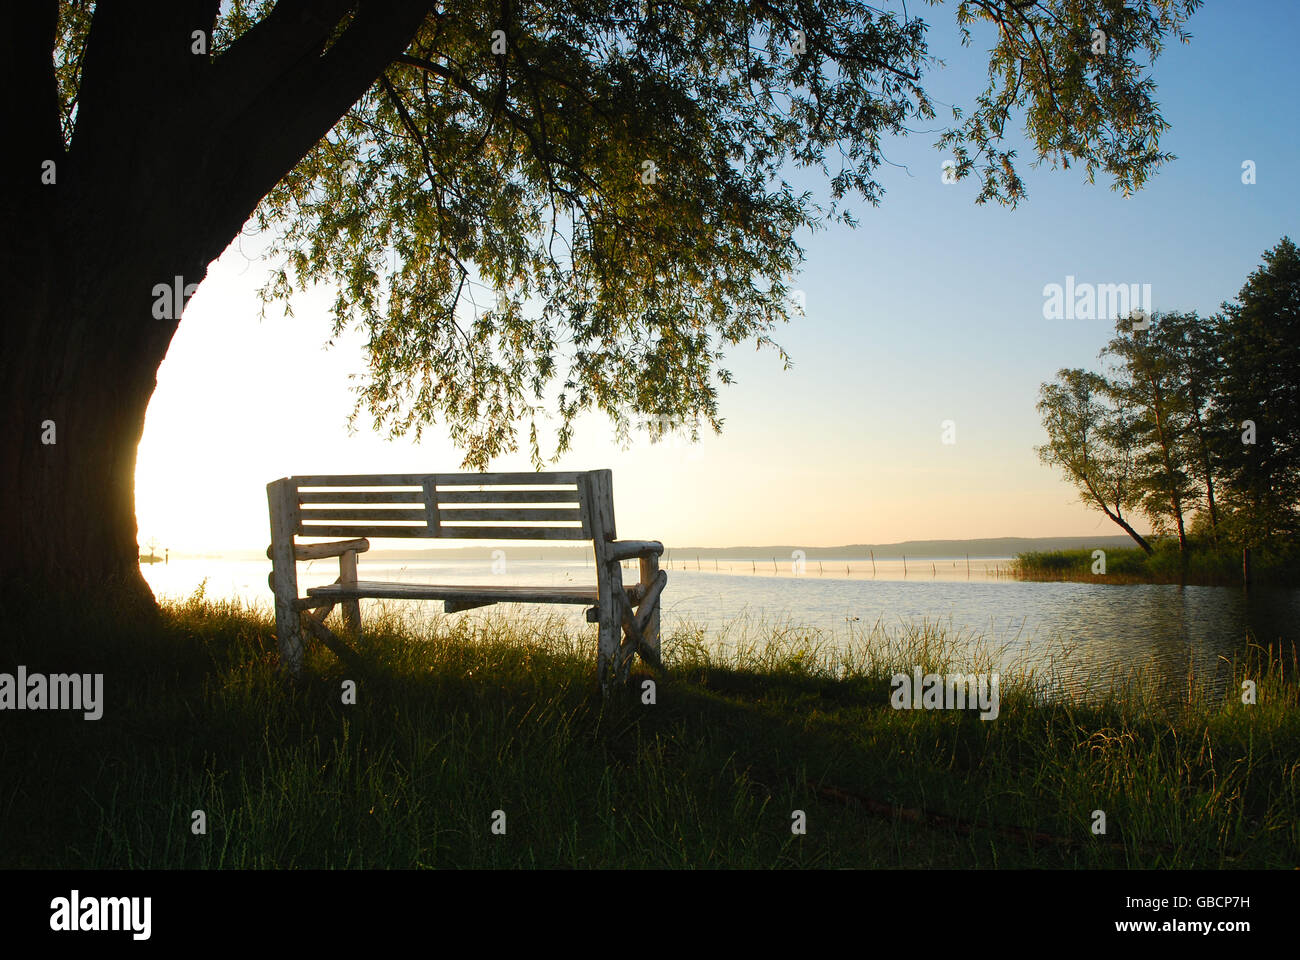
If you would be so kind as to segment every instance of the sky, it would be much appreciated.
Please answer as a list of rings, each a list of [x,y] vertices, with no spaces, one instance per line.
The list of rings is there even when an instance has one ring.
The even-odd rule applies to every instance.
[[[814,546],[952,538],[1114,535],[1119,528],[1083,504],[1060,474],[1039,463],[1033,448],[1046,440],[1035,407],[1039,385],[1063,367],[1093,367],[1114,326],[1108,319],[1044,319],[1044,287],[1052,283],[1150,284],[1152,309],[1216,312],[1284,234],[1299,240],[1300,70],[1292,45],[1300,29],[1300,3],[1289,0],[1210,1],[1190,21],[1191,44],[1169,46],[1155,66],[1156,98],[1170,127],[1160,144],[1179,158],[1127,199],[1101,179],[1089,186],[1082,170],[1029,169],[1027,149],[1019,155],[1029,197],[1015,209],[975,204],[975,179],[945,185],[936,141],[944,115],[908,138],[886,142],[882,205],[853,204],[860,223],[801,236],[807,260],[794,282],[807,312],[775,335],[795,361],[786,371],[772,350],[736,349],[727,362],[736,379],[719,397],[724,430],[695,444],[676,438],[653,444],[641,434],[621,449],[606,418],[580,419],[576,439],[555,469],[612,469],[619,535],[682,547],[781,543]],[[353,398],[349,376],[364,369],[361,337],[342,336],[329,349],[331,293],[324,287],[295,298],[291,318],[274,305],[261,320],[256,290],[266,281],[265,239],[242,236],[214,263],[187,307],[158,378],[136,464],[139,537],[179,552],[263,549],[269,540],[265,484],[288,474],[457,471],[463,458],[436,423],[416,442],[346,429]],[[930,47],[948,66],[930,73],[927,89],[936,102],[970,104],[983,85],[987,62],[982,46],[960,47],[950,7],[925,8]],[[531,470],[526,452],[493,460],[491,470]],[[1255,184],[1241,182],[1245,161],[1254,161]],[[795,180],[821,192],[817,177]]]

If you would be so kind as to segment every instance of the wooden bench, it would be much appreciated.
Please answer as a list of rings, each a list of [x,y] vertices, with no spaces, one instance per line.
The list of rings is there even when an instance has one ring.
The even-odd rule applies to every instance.
[[[341,603],[346,634],[360,635],[360,598],[442,600],[447,613],[503,602],[582,604],[588,606],[587,620],[599,624],[597,666],[602,689],[627,679],[634,653],[654,667],[660,666],[660,596],[668,578],[657,562],[664,546],[658,541],[620,541],[616,539],[610,470],[579,472],[301,476],[278,479],[267,485],[272,541],[267,553],[274,566],[268,581],[274,593],[278,643],[282,666],[295,676],[301,673],[303,662],[302,632],[308,631],[344,659],[356,655],[323,621]],[[596,583],[590,586],[439,585],[361,580],[358,575],[357,555],[368,550],[370,537],[428,538],[462,540],[584,540],[593,543]],[[338,556],[340,577],[331,585],[307,588],[305,597],[299,596],[296,562]],[[622,561],[639,559],[640,582],[624,586]],[[296,538],[341,538],[327,542],[297,543]]]

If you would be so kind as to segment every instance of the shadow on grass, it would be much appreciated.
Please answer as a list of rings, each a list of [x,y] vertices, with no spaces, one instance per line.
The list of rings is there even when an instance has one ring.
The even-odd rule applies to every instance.
[[[835,664],[802,646],[730,665],[690,642],[666,643],[671,668],[663,674],[636,671],[627,689],[606,700],[595,691],[594,637],[570,637],[557,621],[450,618],[420,632],[383,616],[370,622],[357,650],[371,667],[360,677],[318,647],[310,651],[308,680],[290,683],[277,672],[273,624],[266,615],[196,597],[143,627],[123,625],[112,613],[36,605],[37,615],[15,616],[0,642],[0,671],[104,673],[104,717],[93,722],[73,713],[15,712],[4,717],[0,762],[10,773],[0,791],[0,859],[9,867],[571,867],[1284,866],[1294,861],[1297,764],[1294,688],[1269,681],[1271,694],[1290,714],[1195,709],[1178,719],[1130,705],[1043,704],[1025,685],[1004,685],[999,720],[983,721],[972,711],[895,711],[889,707],[890,673],[913,664],[942,669],[942,638],[926,631],[922,647],[895,644],[887,657]],[[1106,836],[1091,833],[1096,808],[1110,817]],[[196,811],[202,811],[207,832],[195,833]]]

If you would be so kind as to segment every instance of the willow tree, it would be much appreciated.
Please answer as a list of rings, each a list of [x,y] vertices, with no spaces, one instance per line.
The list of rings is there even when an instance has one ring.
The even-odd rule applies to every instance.
[[[802,256],[795,234],[833,220],[854,223],[849,201],[879,202],[882,144],[935,116],[921,79],[934,65],[915,3],[886,11],[858,0],[658,3],[653,0],[278,0],[148,0],[84,2],[25,0],[0,16],[6,164],[0,267],[5,293],[0,553],[4,581],[53,579],[69,588],[105,585],[150,599],[138,570],[132,482],[136,450],[156,375],[189,294],[246,224],[273,229],[282,268],[266,293],[275,299],[321,279],[338,285],[335,326],[361,328],[370,351],[356,413],[397,434],[436,422],[464,449],[466,465],[480,468],[527,433],[535,461],[564,451],[576,414],[589,408],[662,426],[699,418],[716,430],[725,351],[748,341],[765,345],[790,312],[787,285]],[[1152,97],[1151,67],[1168,38],[1187,40],[1183,27],[1201,0],[962,0],[951,5],[967,41],[987,43],[989,82],[940,138],[958,177],[977,177],[980,201],[1017,202],[1024,194],[1009,133],[1021,124],[1036,161],[1081,166],[1125,192],[1140,187],[1169,156],[1157,147],[1165,124]],[[825,189],[809,196],[784,179],[800,167],[824,174]],[[535,421],[544,409],[558,415],[554,449],[539,450]],[[469,305],[474,283],[492,290]]]
[[[1185,315],[1157,312],[1135,329],[1133,317],[1121,317],[1116,322],[1116,333],[1100,355],[1112,367],[1105,379],[1111,392],[1122,396],[1125,406],[1136,411],[1137,445],[1135,488],[1141,492],[1142,508],[1156,530],[1163,533],[1172,528],[1177,537],[1184,570],[1189,562],[1188,521],[1200,498],[1196,480],[1196,389],[1186,379],[1190,369],[1179,352],[1187,322]]]
[[[1060,369],[1055,380],[1041,384],[1037,406],[1049,441],[1035,448],[1042,464],[1057,467],[1077,489],[1082,502],[1098,510],[1127,533],[1148,556],[1154,552],[1149,543],[1131,524],[1132,512],[1143,505],[1143,491],[1139,483],[1138,459],[1142,448],[1141,412],[1131,403],[1129,391],[1119,390],[1103,375],[1078,368]]]

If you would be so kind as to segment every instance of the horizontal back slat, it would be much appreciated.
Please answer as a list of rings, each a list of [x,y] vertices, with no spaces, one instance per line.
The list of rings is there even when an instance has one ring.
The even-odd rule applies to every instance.
[[[422,522],[426,520],[426,513],[425,509],[373,509],[351,508],[343,506],[338,509],[317,509],[305,508],[300,510],[300,516],[304,520],[350,521],[357,520],[407,521],[417,520]]]
[[[578,484],[581,473],[518,474],[461,474],[436,474],[431,477],[438,527],[437,537],[451,539],[538,539],[577,540],[588,538],[582,523],[581,494]],[[573,506],[552,508],[532,504],[573,504]],[[506,521],[510,526],[485,526],[485,524]],[[532,489],[496,489],[505,487],[523,487]],[[564,487],[568,489],[543,489],[546,487]]]
[[[309,475],[288,478],[297,489],[297,535],[308,537],[436,538],[478,540],[581,540],[591,538],[584,519],[583,497],[585,472],[551,472],[547,473],[465,473]]]
[[[370,475],[313,475],[297,476],[288,478],[300,489],[306,487],[376,487],[399,486],[421,487],[430,474],[374,474]]]
[[[380,503],[419,504],[423,502],[421,490],[378,491],[357,491],[345,489],[337,492],[321,492],[311,491],[299,493],[299,501],[304,504],[311,503],[317,504],[328,503]]]
[[[537,473],[493,473],[489,474],[467,473],[441,473],[432,475],[435,483],[440,487],[453,486],[502,485],[527,486],[575,486],[582,474],[577,472],[541,472]]]
[[[437,490],[437,501],[441,504],[538,503],[579,503],[579,494],[576,488],[572,490],[488,490],[484,491],[466,490]]]
[[[449,526],[445,523],[440,527],[439,536],[444,538],[461,539],[539,539],[580,540],[590,539],[581,526],[567,527],[499,527],[473,526]]]
[[[456,523],[467,521],[529,521],[544,522],[567,521],[581,521],[581,512],[579,508],[563,509],[491,508],[487,509],[465,508],[451,509],[439,508],[441,524]]]
[[[465,526],[451,527],[444,525],[436,536],[453,539],[537,539],[582,540],[589,538],[580,527],[493,527]],[[300,535],[345,538],[365,537],[375,539],[391,537],[404,538],[426,538],[431,536],[427,526],[405,526],[345,525],[324,524],[304,526]]]
[[[427,525],[391,525],[379,526],[372,523],[347,525],[339,524],[306,524],[301,527],[299,533],[302,536],[341,538],[386,538],[390,537],[403,538],[427,538],[437,534],[431,534]]]
[[[319,487],[420,486],[430,478],[440,486],[513,485],[524,486],[574,486],[582,473],[571,472],[514,473],[483,473],[395,474],[350,475],[305,475],[288,478],[299,487]]]

